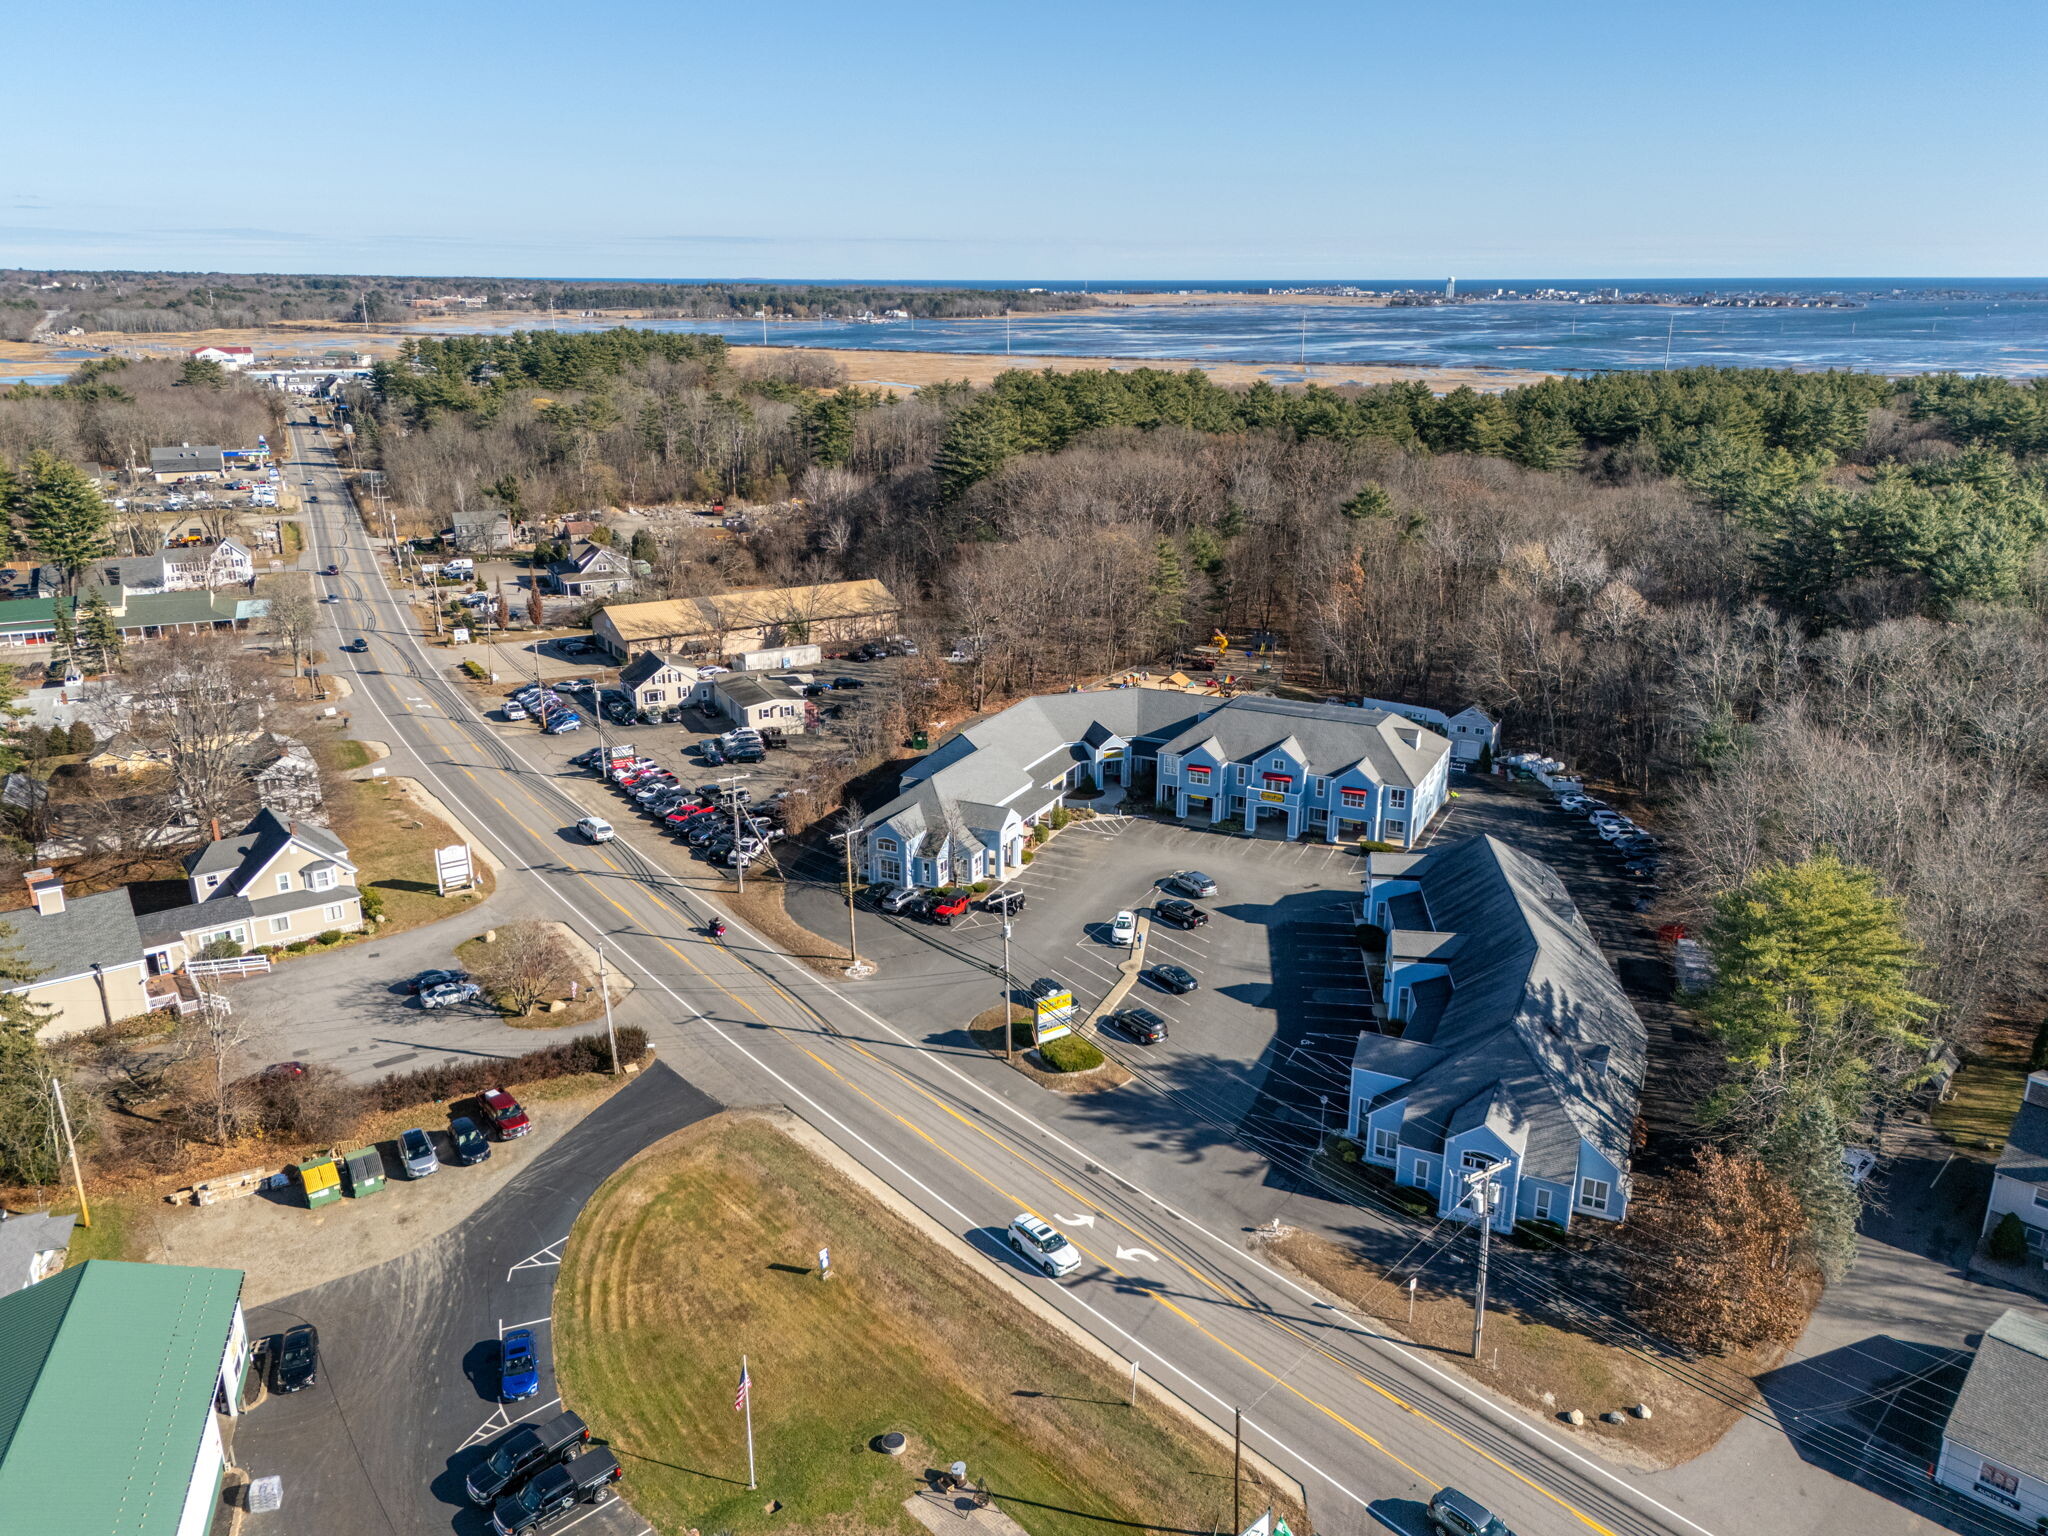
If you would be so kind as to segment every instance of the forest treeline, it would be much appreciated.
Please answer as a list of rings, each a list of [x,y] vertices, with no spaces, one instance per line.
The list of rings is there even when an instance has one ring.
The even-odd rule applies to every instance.
[[[362,402],[374,448],[401,497],[436,509],[482,495],[537,513],[726,496],[776,505],[738,544],[681,534],[654,564],[666,591],[878,575],[908,600],[928,654],[965,645],[973,664],[938,668],[920,706],[946,715],[1116,668],[1165,662],[1212,630],[1272,629],[1322,689],[1492,709],[1514,743],[1541,747],[1646,795],[1678,848],[1662,899],[1673,917],[1700,922],[1771,870],[1831,855],[1872,873],[1899,913],[1933,1034],[1968,1044],[1994,1016],[2042,1007],[2048,832],[2048,496],[2043,473],[2047,386],[1994,379],[1695,369],[1557,379],[1496,394],[1399,384],[1368,388],[1222,388],[1197,371],[1008,372],[986,388],[939,384],[904,398],[844,387],[828,366],[794,353],[740,368],[715,341],[621,333],[418,343]],[[1849,1095],[1865,1110],[1910,1091],[1921,1062],[1892,1051]],[[1840,1247],[1840,1203],[1811,1211]],[[1854,1134],[1852,1113],[1824,1135]]]
[[[917,318],[963,318],[1078,308],[1093,302],[1085,294],[902,285],[849,286],[763,283],[572,283],[494,278],[38,271],[0,270],[0,339],[25,340],[45,313],[57,314],[56,327],[143,333],[252,327],[281,322],[319,320],[384,324],[417,316],[409,301],[457,294],[484,300],[488,309],[558,314],[583,309],[635,309],[663,318],[747,319],[764,313],[777,320],[849,318],[898,310]]]

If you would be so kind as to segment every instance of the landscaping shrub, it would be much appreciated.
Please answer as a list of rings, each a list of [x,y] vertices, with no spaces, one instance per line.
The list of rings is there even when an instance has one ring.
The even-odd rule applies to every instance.
[[[381,1111],[432,1102],[444,1102],[473,1095],[491,1087],[610,1070],[610,1053],[605,1034],[595,1032],[551,1045],[508,1060],[449,1062],[378,1079],[364,1086],[363,1092],[368,1105]],[[620,1063],[636,1060],[647,1048],[646,1030],[630,1025],[616,1028]]]
[[[381,921],[384,913],[384,896],[382,892],[373,887],[362,887],[359,891],[361,909],[366,920],[372,922]]]
[[[1031,830],[1030,841],[1035,845],[1042,844],[1049,834],[1046,826],[1041,823],[1033,826]]]
[[[208,959],[237,958],[243,954],[243,947],[230,938],[222,937],[211,941],[201,948],[197,958]]]
[[[2025,1263],[2027,1256],[2024,1225],[2014,1213],[2006,1212],[1994,1227],[1988,1241],[1987,1252],[1992,1259],[2006,1263]]]
[[[482,681],[489,681],[489,670],[478,661],[471,659],[462,662],[462,670],[475,680]]]
[[[1054,831],[1060,830],[1067,826],[1074,818],[1073,812],[1065,806],[1059,806],[1054,809],[1049,817],[1050,825]]]
[[[1360,1145],[1349,1137],[1333,1136],[1328,1140],[1327,1147],[1328,1153],[1338,1161],[1345,1164],[1355,1164],[1360,1160],[1362,1153]]]
[[[971,893],[977,897],[986,894],[991,887],[991,883],[985,879],[973,883],[970,889]]]
[[[1040,1059],[1050,1070],[1062,1073],[1085,1071],[1104,1064],[1104,1054],[1091,1042],[1077,1035],[1067,1035],[1046,1043],[1038,1048]]]
[[[322,932],[316,936],[314,942],[322,946],[330,946],[342,941],[344,936],[341,930],[331,929]]]
[[[1021,852],[1021,862],[1027,866],[1035,859],[1035,851],[1027,848]]]

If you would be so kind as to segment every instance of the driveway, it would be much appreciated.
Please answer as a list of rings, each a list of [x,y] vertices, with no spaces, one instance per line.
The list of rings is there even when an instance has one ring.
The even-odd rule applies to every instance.
[[[254,1476],[282,1473],[285,1483],[281,1520],[253,1523],[250,1536],[271,1528],[301,1536],[405,1536],[442,1529],[473,1536],[487,1528],[484,1513],[467,1505],[461,1485],[469,1470],[512,1423],[558,1408],[550,1333],[552,1296],[563,1248],[578,1212],[611,1172],[661,1138],[718,1110],[717,1104],[659,1062],[579,1125],[452,1233],[391,1262],[252,1310],[251,1334],[261,1338],[303,1321],[320,1328],[321,1381],[301,1394],[271,1398],[243,1420],[236,1437],[236,1461]],[[540,1345],[542,1384],[537,1397],[513,1406],[496,1403],[490,1364],[503,1329],[532,1327]],[[637,1536],[648,1528],[624,1503],[583,1513],[554,1530],[578,1529],[587,1536]]]

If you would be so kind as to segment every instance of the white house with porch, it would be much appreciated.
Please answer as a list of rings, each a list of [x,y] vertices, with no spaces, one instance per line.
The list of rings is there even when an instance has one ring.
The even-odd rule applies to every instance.
[[[1440,736],[1383,712],[1249,695],[1226,700],[1171,690],[1124,688],[1031,697],[954,735],[902,775],[898,795],[863,819],[865,871],[871,881],[929,887],[1008,878],[1019,871],[1031,831],[1071,795],[1096,796],[1105,807],[1133,796],[1169,807],[1179,816],[1247,832],[1337,840],[1363,834],[1410,846],[1445,803],[1450,744]]]
[[[1439,1218],[1477,1219],[1479,1185],[1490,1179],[1486,1208],[1499,1231],[1523,1219],[1569,1227],[1577,1216],[1620,1222],[1627,1212],[1630,1155],[1647,1054],[1645,1027],[1561,881],[1552,869],[1493,837],[1481,835],[1415,853],[1370,854],[1361,910],[1377,1028],[1359,1037],[1351,1067],[1346,1133],[1360,1145],[1363,1160],[1434,1196]]]

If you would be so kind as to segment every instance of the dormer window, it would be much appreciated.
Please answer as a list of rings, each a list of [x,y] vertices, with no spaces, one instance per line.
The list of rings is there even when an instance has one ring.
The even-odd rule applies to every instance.
[[[323,891],[333,888],[336,882],[336,871],[331,868],[321,868],[313,871],[308,877],[309,887],[316,891]]]

